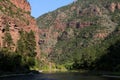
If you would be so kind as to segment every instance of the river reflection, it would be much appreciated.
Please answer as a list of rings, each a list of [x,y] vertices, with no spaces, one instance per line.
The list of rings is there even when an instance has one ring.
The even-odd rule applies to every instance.
[[[89,74],[83,74],[76,72],[68,72],[66,73],[48,73],[38,74],[32,75],[28,75],[24,76],[26,75],[22,76],[16,76],[12,77],[0,78],[0,80],[120,80],[120,79],[108,78],[104,78],[101,76],[96,76]]]

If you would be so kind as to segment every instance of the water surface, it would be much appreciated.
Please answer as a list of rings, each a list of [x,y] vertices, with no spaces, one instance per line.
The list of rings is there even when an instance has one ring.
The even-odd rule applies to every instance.
[[[20,76],[8,77],[0,78],[0,80],[120,80],[120,79],[110,78],[106,78],[99,75],[100,76],[89,74],[91,73],[87,74],[83,74],[76,72],[65,72],[63,73],[44,73],[40,74],[28,75]]]

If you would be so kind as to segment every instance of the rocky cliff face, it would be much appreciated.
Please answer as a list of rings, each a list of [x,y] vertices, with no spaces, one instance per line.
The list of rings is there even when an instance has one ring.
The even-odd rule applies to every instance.
[[[46,53],[48,58],[50,57],[50,59],[54,59],[53,61],[63,62],[68,60],[68,62],[71,60],[70,57],[73,57],[75,53],[79,55],[80,56],[79,52],[80,53],[85,47],[85,49],[90,47],[93,46],[102,44],[102,42],[108,39],[116,30],[116,29],[119,31],[118,29],[120,24],[120,18],[119,14],[120,10],[120,1],[118,0],[77,0],[77,1],[72,3],[72,4],[65,6],[54,11],[41,16],[37,19],[37,23],[40,29],[41,29],[40,33],[40,42],[39,40],[40,47],[44,54],[45,53]],[[115,33],[115,35],[119,34],[120,33]]]
[[[14,50],[16,50],[17,42],[20,37],[19,31],[23,30],[24,31],[28,32],[32,30],[35,33],[36,43],[37,52],[39,52],[38,42],[39,40],[38,34],[38,30],[35,19],[31,17],[30,12],[31,12],[31,8],[29,4],[26,0],[4,0],[0,1],[0,45],[1,49],[2,47],[6,47],[4,45],[4,39],[6,30],[6,26],[10,27],[9,28],[9,33],[10,33],[13,40],[14,47],[13,45],[12,48]],[[7,48],[7,45],[6,46]]]
[[[27,12],[31,12],[31,8],[29,3],[25,0],[10,0],[16,7],[20,8],[25,11]]]

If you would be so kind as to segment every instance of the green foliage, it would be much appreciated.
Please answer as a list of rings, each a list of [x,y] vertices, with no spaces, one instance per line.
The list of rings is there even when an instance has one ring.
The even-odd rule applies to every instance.
[[[13,45],[13,41],[10,33],[9,32],[9,26],[8,24],[5,28],[5,32],[4,37],[5,35],[4,40],[4,46],[7,47],[11,47]]]
[[[0,49],[0,71],[4,71],[9,72],[10,70],[10,72],[14,71],[19,70],[22,68],[21,63],[22,56],[13,52],[11,52],[6,49],[2,49],[1,51]]]
[[[29,68],[34,66],[35,64],[35,58],[36,54],[35,49],[36,51],[36,45],[34,33],[33,31],[28,32],[30,33],[24,32],[22,29],[20,32],[20,39],[18,41],[17,47],[17,51],[16,52],[20,54],[21,56],[22,54],[23,59],[22,60],[22,64],[27,67],[29,67]]]
[[[97,60],[96,61],[96,68],[99,69],[107,71],[120,71],[119,67],[120,69],[120,50],[119,52],[120,48],[120,39],[116,41],[115,40],[115,44],[114,42],[113,44],[109,46],[109,49],[108,47],[106,51],[108,52],[100,57],[102,58],[100,58]]]
[[[35,32],[31,31],[29,33],[22,30],[20,32],[20,39],[18,41],[17,46],[17,50],[15,52],[11,50],[10,50],[9,46],[10,47],[12,43],[12,39],[10,34],[9,32],[9,28],[6,28],[5,36],[4,40],[7,45],[8,45],[7,48],[3,49],[0,50],[0,73],[1,71],[12,72],[18,72],[22,70],[24,71],[22,72],[30,70],[30,68],[35,66],[35,58],[36,54],[35,49],[36,51],[36,45],[34,33]]]
[[[12,39],[12,38],[10,34],[10,33],[6,32],[5,34],[4,41],[7,45],[9,48],[13,42]]]
[[[35,57],[36,55],[36,51],[35,53],[36,48],[36,44],[34,32],[31,30],[27,35],[27,42],[26,46],[27,44],[26,48],[29,52],[29,54],[28,55],[32,57]]]
[[[18,43],[17,46],[18,44],[17,51],[17,52],[23,55],[30,56],[31,57],[35,57],[36,55],[36,51],[35,53],[36,46],[35,37],[33,31],[28,32],[30,33],[24,32],[23,30],[21,31],[20,32],[20,36],[21,36],[19,40],[18,39]]]
[[[110,71],[119,70],[120,66],[119,60],[120,56],[119,57],[120,50],[119,52],[120,35],[119,37],[120,31],[120,12],[118,8],[115,8],[115,11],[111,13],[109,8],[111,3],[116,3],[116,4],[120,2],[120,0],[77,0],[77,1],[71,4],[58,9],[54,11],[49,13],[42,16],[37,19],[37,22],[41,29],[51,29],[51,32],[58,32],[59,34],[58,39],[57,37],[57,42],[54,47],[49,47],[54,49],[52,51],[52,52],[46,56],[45,57],[50,61],[56,64],[60,68],[59,66],[65,67],[68,69],[75,69],[102,70],[106,70]],[[66,26],[64,26],[64,31],[56,31],[58,30],[54,29],[54,26],[57,26],[53,23],[58,19],[59,19],[59,23],[64,24],[66,24]],[[48,44],[42,44],[42,46],[51,46]],[[42,36],[39,37],[43,39],[46,39],[46,37]],[[62,17],[61,19],[61,14],[65,15],[65,17]],[[79,28],[75,28],[77,27],[77,23],[79,23]],[[86,23],[89,23],[91,24],[86,26]],[[71,30],[74,32],[70,33],[70,31]],[[52,43],[52,41],[50,42],[49,40],[49,43]],[[51,39],[55,40],[52,38],[50,38],[51,41]]]
[[[35,58],[34,57],[30,57],[24,56],[20,54],[13,52],[12,52],[7,49],[4,49],[0,50],[0,73],[1,71],[12,72],[24,72],[29,70],[30,68],[31,67],[35,65]],[[22,70],[24,71],[21,71]]]

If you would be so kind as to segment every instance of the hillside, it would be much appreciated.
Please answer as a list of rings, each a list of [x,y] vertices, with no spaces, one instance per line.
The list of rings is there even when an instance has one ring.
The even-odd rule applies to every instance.
[[[39,47],[38,43],[39,39],[38,32],[38,28],[36,24],[36,20],[32,17],[31,18],[30,12],[31,14],[31,9],[30,4],[26,1],[28,0],[0,0],[0,74],[3,70],[3,72],[12,72],[16,71],[16,72],[29,70],[35,63],[35,59],[36,55],[39,55]]]
[[[119,71],[120,65],[120,50],[119,52],[120,46],[120,0],[77,0],[76,2],[60,8],[52,12],[47,13],[37,18],[37,23],[40,29],[40,39],[39,43],[41,51],[42,56],[44,57],[44,61],[46,62],[46,60],[51,63],[54,63],[56,68],[61,68],[60,66],[64,67],[68,69],[85,69],[94,70],[92,69],[98,70]]]

